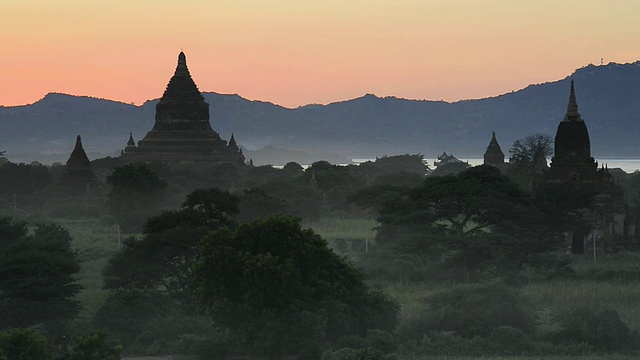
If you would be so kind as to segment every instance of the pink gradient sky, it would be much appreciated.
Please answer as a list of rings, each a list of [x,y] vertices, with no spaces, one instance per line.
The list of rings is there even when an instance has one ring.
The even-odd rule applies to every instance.
[[[529,84],[557,80],[590,63],[631,62],[640,59],[640,0],[591,1],[557,0],[365,0],[189,0],[140,0],[136,1],[104,0],[8,0],[0,8],[0,104],[6,106],[33,103],[51,91],[97,97],[138,104],[148,99],[160,97],[174,69],[179,51],[185,50],[190,70],[201,91],[238,94],[249,99],[269,101],[289,107],[344,100],[370,93],[415,99],[454,100],[493,96],[525,87]]]

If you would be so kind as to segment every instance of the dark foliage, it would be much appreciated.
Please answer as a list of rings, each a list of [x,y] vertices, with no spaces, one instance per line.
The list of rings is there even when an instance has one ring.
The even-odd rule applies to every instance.
[[[0,332],[0,360],[54,360],[54,354],[45,336],[38,331],[33,329],[13,328]]]
[[[561,233],[570,229],[582,228],[586,227],[584,211],[593,207],[595,197],[597,193],[597,189],[589,186],[583,186],[577,187],[567,183],[549,183],[537,188],[534,194],[534,205],[539,208],[544,220],[545,226],[549,232]]]
[[[460,286],[429,296],[426,300],[428,307],[422,315],[402,331],[404,338],[420,338],[425,335],[437,332],[451,332],[464,338],[487,337],[497,328],[507,326],[520,330],[527,334],[533,333],[535,318],[533,310],[518,291],[499,283],[491,283],[487,284],[477,284]]]
[[[381,225],[376,239],[383,252],[395,254],[394,261],[405,255],[409,255],[421,262],[440,263],[452,270],[452,276],[463,276],[467,281],[474,272],[476,276],[485,274],[490,276],[512,274],[529,267],[545,267],[554,260],[547,254],[554,249],[556,237],[545,230],[542,215],[523,191],[495,168],[488,166],[478,166],[455,175],[442,177],[430,176],[420,186],[405,192],[392,188],[379,188],[371,194],[362,191],[359,201],[367,200],[379,208]]]
[[[125,248],[109,259],[104,271],[105,287],[109,289],[122,289],[155,290],[167,293],[181,304],[190,304],[193,287],[192,267],[198,256],[198,241],[210,231],[225,227],[233,227],[239,211],[237,197],[226,192],[212,188],[197,190],[189,194],[181,209],[177,211],[167,211],[150,219],[145,223],[142,238],[138,239],[131,238],[124,241]]]
[[[553,155],[553,147],[552,149],[553,140],[549,135],[537,133],[515,141],[509,150],[509,176],[524,189],[530,189],[535,179],[536,173],[546,166],[546,159]]]
[[[57,225],[39,225],[35,230],[33,235],[26,235],[25,224],[13,224],[4,218],[0,223],[0,232],[11,236],[0,238],[0,250],[3,255],[0,259],[0,317],[0,329],[11,327],[27,327],[39,324],[45,324],[49,332],[54,336],[66,322],[76,317],[80,305],[72,298],[82,289],[73,277],[81,270],[77,254],[71,250],[69,233],[63,228]]]
[[[396,324],[397,305],[381,294],[369,291],[358,272],[329,249],[325,241],[310,230],[301,230],[298,219],[286,217],[272,217],[240,225],[235,232],[224,229],[209,235],[203,240],[201,258],[196,265],[199,304],[220,324],[237,331],[245,341],[245,350],[257,355],[275,357],[283,354],[309,351],[327,340],[331,341],[348,334],[365,335],[367,330],[377,328],[391,330]]]
[[[268,195],[265,190],[257,188],[244,190],[239,206],[240,210],[239,218],[244,221],[251,221],[261,217],[266,217],[272,215],[286,215],[288,212],[288,208],[284,200]]]
[[[599,350],[622,352],[629,352],[639,348],[640,346],[638,333],[630,331],[629,327],[621,320],[617,311],[600,307],[579,306],[571,309],[556,312],[553,318],[554,322],[562,329],[557,333],[553,335],[552,339],[558,341],[584,342],[594,347]]]
[[[48,193],[47,188],[55,182],[49,168],[40,164],[26,164],[22,163],[16,164],[8,162],[0,166],[0,199],[3,199],[7,204],[15,201],[17,206],[21,208],[30,208],[41,209],[48,198]]]
[[[126,230],[133,231],[139,230],[146,219],[157,212],[162,198],[162,190],[168,185],[165,181],[161,179],[157,173],[142,165],[131,165],[133,164],[115,168],[112,174],[107,177],[107,183],[112,186],[108,195],[107,206],[111,215],[115,217],[122,228]]]
[[[121,356],[122,348],[117,341],[110,339],[108,334],[103,331],[94,331],[87,335],[74,337],[74,344],[69,355],[68,360],[120,360]]]

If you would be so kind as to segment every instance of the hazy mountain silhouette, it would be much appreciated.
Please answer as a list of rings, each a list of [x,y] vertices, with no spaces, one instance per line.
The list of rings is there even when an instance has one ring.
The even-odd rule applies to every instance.
[[[239,144],[253,150],[270,145],[284,149],[320,153],[335,153],[354,158],[371,157],[388,154],[421,153],[433,158],[444,150],[465,157],[481,157],[494,130],[505,152],[514,140],[540,131],[553,135],[566,110],[570,84],[568,79],[530,86],[515,92],[485,99],[454,102],[406,100],[393,97],[380,98],[369,94],[359,98],[325,105],[311,105],[290,109],[266,102],[248,100],[236,95],[204,93],[210,105],[212,127],[226,140],[233,131]],[[51,93],[32,105],[0,108],[0,150],[6,150],[9,158],[19,153],[70,154],[76,134],[81,134],[87,152],[115,153],[125,146],[130,131],[138,141],[153,126],[156,100],[137,106],[106,100]],[[600,157],[638,157],[640,153],[640,72],[640,62],[629,64],[590,65],[575,71],[571,76],[575,81],[579,110],[589,129],[593,155]]]

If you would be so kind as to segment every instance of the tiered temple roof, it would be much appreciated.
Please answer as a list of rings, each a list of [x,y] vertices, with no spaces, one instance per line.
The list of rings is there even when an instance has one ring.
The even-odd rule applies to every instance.
[[[155,161],[169,163],[229,163],[244,164],[244,157],[233,139],[234,147],[229,146],[212,128],[209,121],[209,105],[201,94],[191,76],[187,67],[185,54],[181,52],[178,57],[178,63],[174,75],[170,80],[162,97],[156,106],[155,125],[136,146],[131,135],[128,143],[121,156],[126,162],[151,162]]]

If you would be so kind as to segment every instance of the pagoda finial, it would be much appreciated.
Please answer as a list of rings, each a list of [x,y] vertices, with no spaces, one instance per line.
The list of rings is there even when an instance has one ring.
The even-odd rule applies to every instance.
[[[232,133],[228,144],[228,148],[232,149],[234,151],[240,151],[238,146],[237,145],[236,141],[234,137],[234,134]]]
[[[190,76],[187,66],[186,61],[186,56],[182,50],[179,54],[177,67],[175,73],[175,75],[188,76]]]
[[[575,94],[574,81],[572,78],[571,83],[570,96],[567,108],[567,112],[564,121],[580,121],[582,120],[578,111],[578,107]]]
[[[127,146],[135,146],[135,142],[133,138],[132,133],[130,133],[130,136],[128,142],[127,141]]]
[[[496,134],[494,130],[492,133],[492,140],[496,140],[497,142],[496,138]]]

